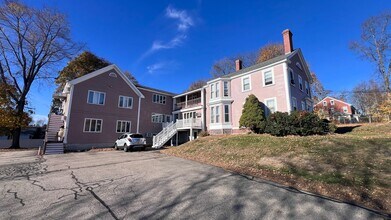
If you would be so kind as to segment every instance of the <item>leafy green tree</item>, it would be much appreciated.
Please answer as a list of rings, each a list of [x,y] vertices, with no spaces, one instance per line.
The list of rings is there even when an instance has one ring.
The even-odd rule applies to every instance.
[[[264,117],[263,110],[261,106],[261,104],[257,97],[255,95],[251,94],[246,99],[245,103],[243,107],[242,114],[239,123],[240,123],[240,127],[245,127],[256,133],[259,133],[263,131]]]
[[[79,55],[68,63],[59,73],[59,75],[56,79],[56,84],[58,84],[57,92],[61,92],[67,82],[97,70],[105,67],[111,64],[111,63],[102,58],[99,57],[92,53],[88,51],[84,51]]]

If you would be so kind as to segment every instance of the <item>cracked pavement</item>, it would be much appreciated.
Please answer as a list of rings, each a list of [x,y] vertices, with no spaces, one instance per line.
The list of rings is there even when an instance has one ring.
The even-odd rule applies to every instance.
[[[35,156],[36,151],[17,151],[13,152],[0,152],[0,185],[1,189],[0,212],[0,219],[58,219],[62,218],[83,219],[267,219],[379,219],[386,218],[364,208],[331,200],[317,196],[299,192],[262,180],[254,180],[211,166],[162,154],[158,151],[136,152],[127,153],[118,151],[72,153],[60,155]]]

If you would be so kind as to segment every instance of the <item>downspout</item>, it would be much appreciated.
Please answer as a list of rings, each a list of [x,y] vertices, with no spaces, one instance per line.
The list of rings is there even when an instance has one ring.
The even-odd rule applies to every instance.
[[[137,129],[136,133],[139,133],[140,117],[140,113],[141,105],[141,97],[139,96],[138,110],[137,123]]]

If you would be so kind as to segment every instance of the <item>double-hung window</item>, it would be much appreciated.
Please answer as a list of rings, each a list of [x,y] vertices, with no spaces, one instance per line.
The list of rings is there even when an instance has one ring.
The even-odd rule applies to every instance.
[[[334,103],[334,100],[330,100],[330,103],[333,107]]]
[[[325,106],[327,106],[327,101],[323,101],[323,106],[327,107]]]
[[[166,96],[164,95],[157,94],[153,94],[153,102],[155,103],[162,104],[166,104]]]
[[[216,113],[215,111],[215,121],[216,123],[220,123],[220,119],[219,121],[220,117],[220,108],[219,107],[221,106],[216,106],[215,109]]]
[[[274,84],[274,78],[272,70],[268,70],[264,72],[263,73],[263,78],[264,80],[263,85],[265,86]]]
[[[118,107],[123,108],[129,108],[131,109],[133,105],[133,98],[131,97],[123,96],[119,96],[119,100]]]
[[[117,120],[116,132],[119,133],[125,133],[130,132],[131,128],[131,123],[132,122],[128,121]]]
[[[228,81],[224,81],[223,84],[223,95],[224,97],[228,97],[229,95],[229,86]]]
[[[220,96],[219,91],[220,91],[219,82],[216,82],[215,85],[215,98],[218,98]]]
[[[104,105],[105,101],[105,93],[103,92],[101,92],[89,90],[88,92],[88,96],[87,103],[89,104]]]
[[[100,133],[102,130],[102,119],[99,119],[85,118],[84,123],[84,132]]]
[[[266,112],[265,110],[266,115],[269,115],[275,112],[276,112],[276,99],[274,98],[270,98],[272,99],[266,99],[265,102]]]
[[[293,85],[295,85],[295,79],[293,70],[290,69],[289,71],[290,77],[290,83]]]
[[[211,99],[215,98],[215,88],[214,84],[211,84],[210,89],[211,87]]]
[[[305,81],[305,90],[307,95],[310,95],[310,90],[308,81]]]
[[[304,101],[301,101],[301,110],[305,111],[306,110],[306,106]]]
[[[295,97],[292,97],[292,107],[293,111],[296,111],[297,109],[297,101]]]
[[[226,123],[230,122],[230,112],[229,114],[230,106],[228,105],[224,105],[224,122]]]
[[[211,117],[210,119],[211,123],[215,123],[215,107],[210,107]]]
[[[246,77],[242,77],[242,90],[243,92],[251,90],[251,81],[250,76],[244,76]]]
[[[299,75],[298,74],[299,88],[302,92],[303,90],[303,86],[302,77]]]

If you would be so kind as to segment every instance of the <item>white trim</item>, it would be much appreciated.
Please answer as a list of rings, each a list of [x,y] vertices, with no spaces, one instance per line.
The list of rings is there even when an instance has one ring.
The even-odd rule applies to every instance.
[[[103,105],[101,106],[105,105],[106,93],[107,92],[103,92],[94,90],[88,90],[87,95],[87,104],[96,105]],[[89,103],[89,96],[90,92],[93,92],[94,94],[93,96],[96,94],[94,93],[98,93],[99,94],[98,99],[98,103]],[[103,104],[99,104],[100,97],[100,93],[103,93],[104,95],[104,97]]]
[[[209,130],[225,129],[233,129],[232,125],[229,123],[224,124],[218,123],[214,123],[216,124],[210,124],[210,126]]]
[[[132,125],[131,121],[121,120],[116,120],[116,124],[115,129],[116,133],[122,133],[122,134],[125,133],[131,133],[131,126],[132,128],[131,124]],[[118,122],[121,122],[121,129],[122,127],[122,122],[127,122],[125,123],[129,122],[130,126],[129,124],[129,131],[126,131],[126,127],[124,132],[121,131],[119,132],[117,130],[118,126],[117,128],[118,124]],[[138,133],[137,131],[136,133]]]
[[[83,129],[83,133],[102,133],[103,127],[103,119],[95,118],[84,118]],[[85,128],[85,126],[86,122],[87,119],[92,120],[96,120],[96,121],[100,120],[101,122],[101,127],[100,131],[85,131],[86,126]]]
[[[248,92],[252,90],[251,79],[251,75],[248,75],[241,77],[241,91],[244,92]],[[244,90],[244,84],[243,82],[245,78],[249,78],[249,88],[248,90]]]
[[[136,86],[139,90],[143,90],[155,93],[160,93],[164,95],[166,95],[172,97],[176,94],[174,94],[169,92],[159,91],[161,90],[155,90],[151,88],[144,88],[140,86]]]
[[[284,75],[285,85],[285,90],[287,110],[287,112],[290,112],[291,110],[290,90],[290,86],[288,72],[288,68],[286,63],[284,63],[283,66]]]
[[[286,59],[282,59],[284,60],[281,60],[271,64],[257,68],[253,70],[236,75],[229,77],[221,77],[208,81],[207,84],[210,84],[216,81],[221,80],[228,79],[232,79],[230,80],[237,78],[250,74],[254,72],[272,67],[285,62],[288,60]]]
[[[144,96],[138,89],[131,81],[131,80],[127,78],[119,68],[114,64],[108,66],[95,71],[80,77],[75,79],[68,82],[69,84],[74,85],[82,82],[97,76],[110,71],[111,70],[115,70],[122,78],[133,90],[137,95],[143,98],[144,98]]]
[[[139,133],[140,120],[140,116],[141,104],[141,97],[139,97],[138,111],[137,120],[137,128],[136,132]]]
[[[288,76],[289,83],[290,85],[295,87],[296,86],[295,73],[295,72],[292,68],[288,67],[288,74],[289,78]],[[294,84],[292,84],[292,78],[293,76],[293,80]],[[292,71],[292,75],[291,77],[291,73]]]
[[[165,95],[154,93],[152,95],[152,103],[164,105],[168,104],[167,103],[167,96]],[[160,100],[161,97],[165,97],[164,98],[164,103],[161,103]],[[154,101],[154,97],[156,96],[158,101],[156,102]],[[161,99],[163,102],[163,98]]]
[[[201,88],[197,89],[183,93],[173,96],[173,98],[177,98],[185,95],[197,92],[202,90],[204,88]]]
[[[302,111],[306,111],[306,102],[302,100],[301,103],[301,109]],[[303,107],[304,105],[304,109]]]
[[[223,117],[222,123],[225,124],[231,124],[232,119],[230,118],[232,118],[231,115],[231,104],[223,104],[222,107],[223,105],[223,110],[222,117],[223,115],[222,119]],[[228,106],[228,121],[225,121],[225,114],[226,116],[225,107]]]
[[[202,107],[202,105],[198,106],[190,108],[185,108],[171,112],[174,114],[184,112],[195,110],[201,109]]]
[[[72,101],[74,89],[74,86],[72,85],[67,85],[70,86],[69,104],[66,117],[66,125],[64,135],[64,141],[63,139],[64,144],[67,144],[68,139],[67,138],[68,133],[69,129],[70,117],[71,113]]]
[[[222,93],[222,98],[227,98],[231,97],[230,81],[231,80],[222,80],[222,88],[223,86]],[[225,84],[227,84],[227,87],[228,93],[226,97],[224,93],[225,91],[225,87],[224,89]]]
[[[118,107],[120,108],[131,109],[133,108],[133,97],[127,96],[119,95],[118,103]],[[123,100],[123,105],[125,102],[124,103],[125,99],[126,97],[128,100],[131,99],[131,105],[130,107],[120,106],[120,100],[122,96]]]
[[[262,83],[263,87],[267,87],[275,85],[275,79],[274,72],[274,68],[270,68],[268,69],[262,70]],[[272,75],[272,84],[266,85],[265,84],[265,73],[268,72],[270,71]]]
[[[209,100],[209,104],[211,105],[221,103],[232,103],[233,101],[233,99],[231,98],[221,98],[217,99]]]
[[[266,114],[266,110],[267,111],[269,107],[267,105],[267,101],[272,100],[274,101],[274,105],[275,111],[273,112],[268,112],[271,114],[278,111],[277,102],[277,98],[275,97],[271,97],[273,98],[268,98],[264,99],[265,112]]]
[[[307,63],[306,63],[301,50],[299,47],[299,49],[295,50],[292,54],[288,56],[288,59],[292,58],[294,55],[298,54],[299,58],[301,62],[304,66],[304,70],[303,70],[306,74],[309,81],[312,82],[312,78],[308,67]]]

